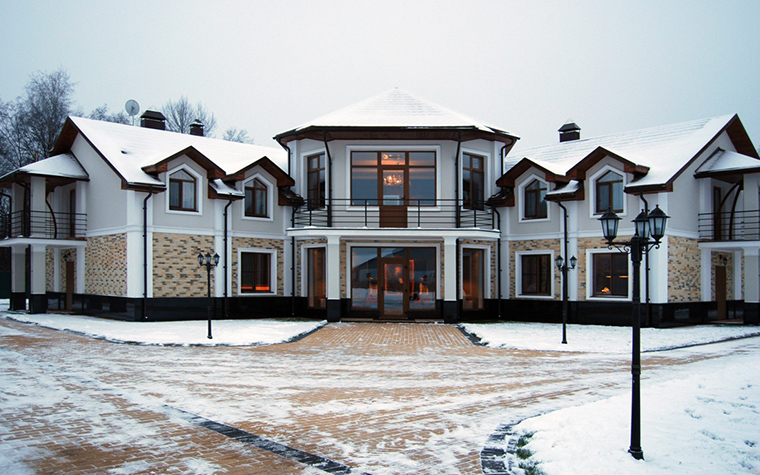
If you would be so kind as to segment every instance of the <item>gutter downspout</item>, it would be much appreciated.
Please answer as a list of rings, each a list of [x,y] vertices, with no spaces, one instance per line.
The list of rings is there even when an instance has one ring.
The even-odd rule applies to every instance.
[[[8,237],[11,237],[11,226],[13,211],[12,204],[13,206],[13,199],[11,195],[7,194],[3,191],[0,191],[0,196],[8,198],[8,202],[7,221],[6,225],[7,229],[3,230]]]
[[[144,257],[144,287],[142,311],[142,320],[148,320],[147,311],[148,287],[148,235],[147,231],[148,223],[147,202],[153,196],[153,189],[150,187],[148,193],[144,200],[143,207],[143,223]]]
[[[650,259],[649,252],[644,254],[645,266],[645,295],[646,317],[646,326],[652,326],[652,318],[650,300]],[[649,212],[649,206],[647,201],[644,197],[643,192],[639,196],[642,201],[644,202],[645,206],[644,210],[647,215]]]
[[[294,234],[291,237],[291,316],[295,317],[296,311],[296,239]],[[295,229],[295,216],[297,208],[293,205],[291,215],[291,227]]]
[[[569,308],[568,281],[568,267],[569,263],[568,250],[568,231],[567,227],[568,219],[568,211],[561,201],[557,201],[557,204],[563,209],[563,243],[564,263],[561,270],[562,274],[562,307],[563,329],[563,336],[562,343],[567,343],[566,334],[566,325],[568,318]]]
[[[460,156],[461,148],[462,134],[463,133],[459,132],[457,143],[457,149],[455,159],[455,211],[456,227],[459,228],[461,224],[461,212],[459,200],[460,169]]]
[[[329,148],[327,138],[327,133],[326,130],[323,134],[323,140],[325,147],[327,155],[328,163],[327,178],[329,183],[328,190],[327,218],[327,226],[332,228],[332,187],[333,183],[332,176],[332,159]]]
[[[502,319],[502,249],[501,226],[501,215],[496,207],[492,207],[493,212],[497,215],[497,224],[499,232],[499,236],[497,240],[497,283],[498,305],[498,319]]]
[[[223,304],[223,309],[224,317],[229,319],[228,302],[228,294],[229,280],[228,263],[229,259],[228,250],[228,210],[234,200],[229,199],[227,205],[225,205],[223,214],[224,218],[224,234],[223,238],[224,248],[224,263],[223,267],[224,271],[224,281]]]

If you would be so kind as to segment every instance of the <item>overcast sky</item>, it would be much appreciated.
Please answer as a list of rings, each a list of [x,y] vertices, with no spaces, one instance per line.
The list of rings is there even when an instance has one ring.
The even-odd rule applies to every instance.
[[[570,117],[582,127],[582,138],[725,114],[738,113],[757,148],[760,141],[760,1],[614,1],[376,1],[68,1],[0,0],[0,65],[0,99],[7,101],[21,94],[31,73],[65,68],[76,83],[76,103],[87,112],[105,103],[113,110],[122,110],[127,99],[137,99],[142,111],[186,95],[192,102],[201,101],[218,117],[218,135],[231,126],[246,129],[259,145],[276,145],[270,137],[335,110],[396,87],[522,137],[522,146],[556,142],[558,128]]]

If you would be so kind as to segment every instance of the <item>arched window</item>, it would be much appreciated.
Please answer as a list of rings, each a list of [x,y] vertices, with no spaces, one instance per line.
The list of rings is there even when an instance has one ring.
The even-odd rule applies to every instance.
[[[247,183],[245,187],[245,216],[250,217],[268,217],[268,188],[264,182],[258,178],[255,179]]]
[[[596,182],[596,213],[603,213],[609,211],[618,212],[623,212],[623,176],[610,170],[602,176]]]
[[[182,169],[170,175],[169,184],[169,196],[170,204],[169,208],[172,210],[185,211],[197,211],[196,194],[196,178],[186,171]]]
[[[545,199],[547,191],[546,185],[538,179],[534,179],[531,183],[524,188],[524,219],[532,219],[547,218],[547,204]]]

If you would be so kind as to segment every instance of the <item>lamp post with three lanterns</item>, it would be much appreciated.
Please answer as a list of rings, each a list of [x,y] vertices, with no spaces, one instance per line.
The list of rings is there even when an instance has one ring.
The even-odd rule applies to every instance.
[[[642,256],[655,248],[659,248],[662,239],[664,235],[668,217],[658,206],[648,214],[643,210],[633,221],[635,230],[634,235],[629,241],[614,241],[617,236],[619,218],[614,212],[608,211],[599,219],[604,237],[610,250],[614,247],[624,252],[629,253],[631,257],[633,278],[632,298],[633,316],[632,355],[632,364],[631,369],[633,386],[632,391],[631,440],[629,452],[637,460],[644,459],[640,441],[641,436],[640,427],[640,377],[641,373],[640,350],[641,305],[640,298],[640,271]]]

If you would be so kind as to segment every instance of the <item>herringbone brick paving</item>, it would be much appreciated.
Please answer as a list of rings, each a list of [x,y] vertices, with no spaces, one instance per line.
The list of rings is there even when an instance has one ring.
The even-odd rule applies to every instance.
[[[17,447],[35,473],[262,473],[297,474],[322,472],[271,452],[246,445],[174,417],[160,408],[166,405],[371,473],[481,474],[480,452],[489,434],[515,414],[527,414],[570,403],[575,394],[601,393],[629,382],[626,358],[491,349],[473,345],[457,328],[449,325],[348,323],[331,324],[299,342],[259,347],[168,347],[116,344],[0,319],[0,355],[4,384],[0,404],[0,442]],[[645,360],[648,365],[669,364],[678,360],[661,356]]]

